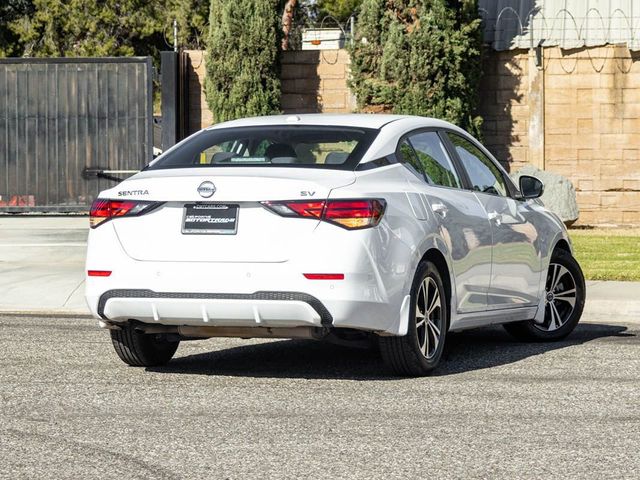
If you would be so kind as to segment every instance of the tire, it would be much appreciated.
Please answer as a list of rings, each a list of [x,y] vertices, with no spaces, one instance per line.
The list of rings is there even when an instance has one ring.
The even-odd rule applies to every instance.
[[[544,322],[540,324],[533,320],[505,324],[504,328],[517,339],[527,341],[556,341],[565,338],[575,329],[583,313],[586,292],[583,273],[578,263],[571,254],[563,250],[557,250],[553,253],[550,263],[545,285],[545,315]]]
[[[449,313],[444,286],[441,276],[434,264],[425,260],[418,267],[411,289],[411,302],[410,315],[407,335],[400,337],[379,337],[379,343],[381,352],[384,362],[397,374],[407,376],[423,376],[432,372],[438,364],[441,358],[447,333]]]
[[[123,326],[121,330],[110,330],[112,343],[117,354],[122,361],[131,366],[142,367],[146,367],[163,365],[169,362],[175,353],[179,345],[179,341],[171,342],[164,339],[162,335],[154,334],[148,334],[136,332],[130,325]]]

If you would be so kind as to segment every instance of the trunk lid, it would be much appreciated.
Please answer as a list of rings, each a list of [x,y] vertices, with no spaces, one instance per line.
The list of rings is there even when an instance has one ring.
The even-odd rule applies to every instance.
[[[282,217],[264,208],[259,202],[281,200],[325,200],[332,189],[348,185],[356,181],[353,171],[263,167],[224,167],[142,172],[102,195],[118,199],[152,200],[166,203],[143,216],[118,218],[111,221],[125,252],[132,258],[143,261],[214,262],[285,262],[299,249],[305,247],[307,237],[312,234],[319,221],[314,219]],[[237,206],[236,234],[184,233],[186,205],[209,204]],[[216,189],[210,197],[204,199],[198,189],[205,182],[211,182]],[[203,188],[202,192],[205,196],[211,193],[211,188]]]

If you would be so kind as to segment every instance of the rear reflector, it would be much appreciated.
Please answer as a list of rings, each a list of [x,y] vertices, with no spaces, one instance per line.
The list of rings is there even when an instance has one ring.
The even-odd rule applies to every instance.
[[[332,223],[347,229],[359,229],[373,227],[378,225],[384,213],[386,202],[381,199],[343,199],[339,200],[313,201],[297,201],[263,202],[263,205],[282,216],[289,217],[315,218]]]
[[[134,216],[149,212],[161,203],[156,202],[124,200],[96,199],[92,204],[90,211],[90,227],[95,228],[105,221],[115,217]]]
[[[306,273],[305,272],[304,277],[310,280],[343,280],[344,278],[344,274],[331,274],[323,273],[325,274],[319,273]]]
[[[91,277],[108,277],[111,275],[112,271],[100,270],[87,270],[87,275]]]

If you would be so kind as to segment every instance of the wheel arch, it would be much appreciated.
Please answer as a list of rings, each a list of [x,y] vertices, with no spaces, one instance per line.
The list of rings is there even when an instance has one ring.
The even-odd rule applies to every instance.
[[[555,243],[552,252],[554,252],[557,250],[562,250],[566,252],[567,253],[572,254],[572,249],[569,243],[566,239],[562,238]]]
[[[447,329],[450,327],[452,312],[452,308],[453,304],[452,299],[453,292],[450,268],[445,256],[441,251],[433,247],[427,250],[423,255],[419,263],[425,261],[429,261],[433,263],[442,277],[448,308]]]
[[[545,254],[542,260],[542,267],[540,272],[539,289],[539,301],[538,312],[540,313],[541,308],[544,304],[545,284],[548,270],[553,254],[558,250],[564,251],[573,257],[573,251],[571,242],[566,231],[559,232],[549,244],[551,248],[545,252]],[[544,308],[542,308],[542,313],[544,312]]]

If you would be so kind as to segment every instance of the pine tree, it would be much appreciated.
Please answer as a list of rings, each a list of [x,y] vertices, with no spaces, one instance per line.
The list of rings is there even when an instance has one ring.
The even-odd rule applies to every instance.
[[[142,0],[33,0],[30,5],[30,14],[15,19],[8,25],[11,31],[18,39],[17,45],[12,54],[34,56],[105,56],[142,55],[154,53],[161,30],[161,12],[159,3]]]
[[[363,0],[318,0],[317,4],[319,12],[319,17],[324,17],[328,15],[340,22],[344,22],[357,11]]]
[[[15,27],[20,21],[33,15],[33,3],[29,0],[5,0],[0,3],[0,57],[19,55],[22,53],[22,44],[19,36],[16,32]]]
[[[480,134],[481,118],[475,115],[478,102],[477,88],[481,71],[481,29],[476,0],[363,0],[356,28],[356,38],[351,51],[351,86],[363,111],[401,113],[437,117],[456,124],[476,135]]]
[[[182,48],[204,47],[202,35],[208,16],[209,0],[10,0],[0,1],[0,56],[103,56],[152,55],[158,60],[158,51],[171,48],[173,41],[173,20],[178,20],[178,45]]]
[[[289,46],[289,39],[293,25],[293,24],[297,2],[297,0],[286,0],[284,7],[282,18],[282,39],[281,46],[282,50],[288,50]]]
[[[211,0],[210,11],[210,28],[207,45],[207,67],[206,90],[207,101],[216,122],[220,122],[241,117],[265,115],[279,112],[280,88],[278,54],[278,35],[279,29],[278,0]]]
[[[164,21],[163,33],[164,31],[171,42],[173,38],[172,27],[174,18],[177,22],[178,30],[178,44],[181,49],[204,49],[207,22],[208,18],[210,0],[170,0],[167,6],[168,12],[162,14]],[[165,44],[164,49],[168,48]]]

